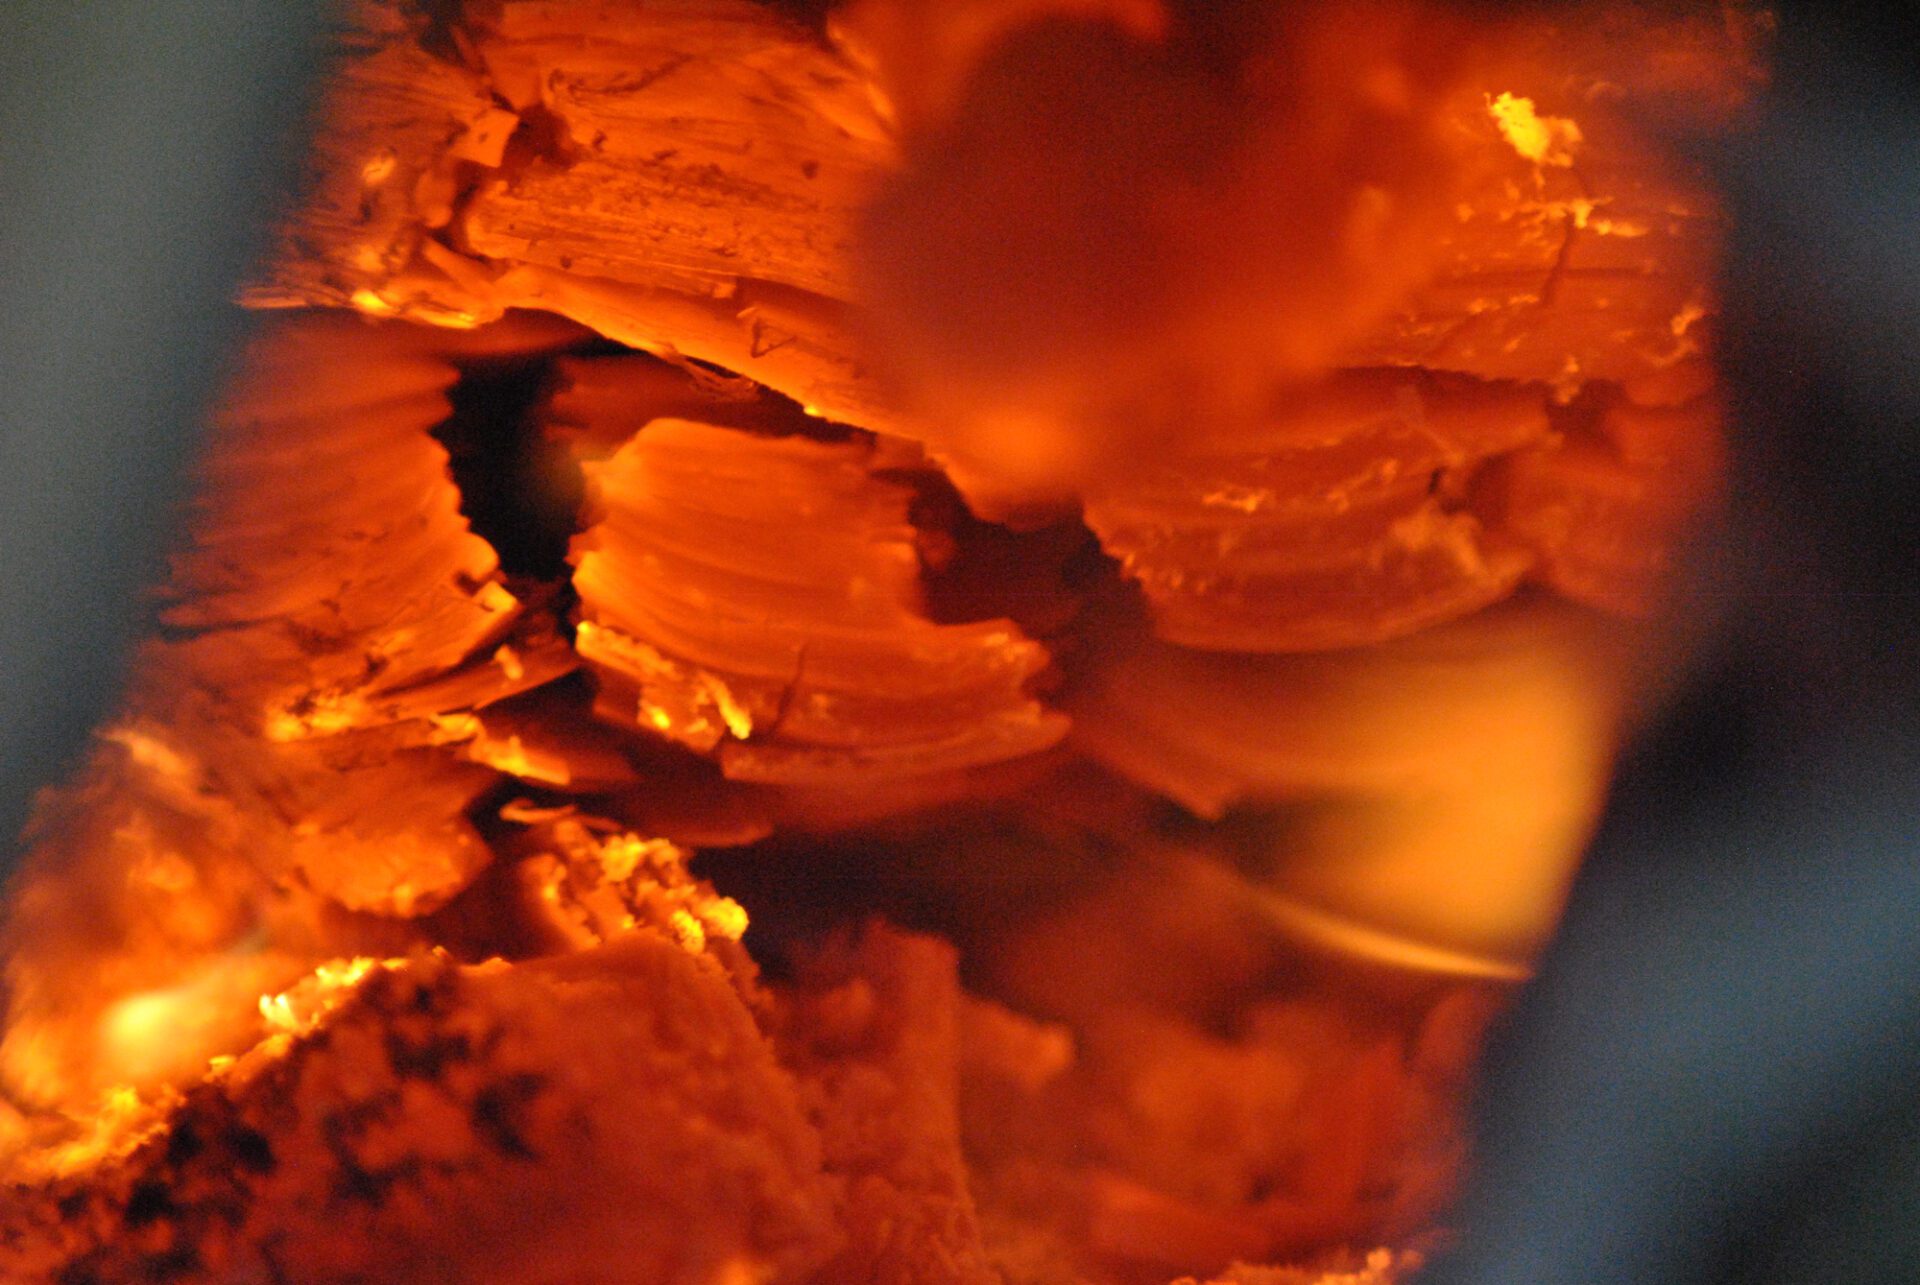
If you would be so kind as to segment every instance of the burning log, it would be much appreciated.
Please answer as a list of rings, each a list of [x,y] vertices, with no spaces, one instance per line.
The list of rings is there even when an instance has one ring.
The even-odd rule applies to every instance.
[[[238,360],[239,378],[215,416],[187,535],[161,593],[161,622],[180,640],[181,664],[236,708],[230,721],[282,744],[335,732],[425,719],[456,706],[497,698],[530,681],[526,662],[516,670],[499,649],[521,614],[520,604],[499,582],[495,550],[466,529],[444,451],[426,432],[450,413],[447,393],[458,373],[425,336],[398,333],[346,315],[311,314],[277,321]],[[477,658],[492,666],[481,701],[464,701],[434,686]],[[531,682],[543,681],[557,671],[535,663]]]
[[[1648,615],[1662,605],[1663,596],[1671,591],[1679,550],[1715,506],[1723,468],[1721,410],[1710,391],[1678,405],[1642,406],[1620,395],[1605,400],[1586,422],[1550,442],[1514,454],[1489,473],[1481,511],[1538,555],[1539,579],[1566,597],[1625,616]]]
[[[576,662],[500,583],[492,549],[468,532],[429,426],[445,417],[455,371],[425,338],[336,314],[281,321],[262,330],[214,421],[199,496],[158,608],[164,634],[141,647],[123,714],[78,782],[42,808],[44,841],[27,866],[7,928],[10,1024],[0,1051],[6,1083],[30,1103],[72,1105],[119,1083],[149,1088],[205,1059],[200,1040],[168,1038],[179,1014],[216,1006],[206,987],[247,1003],[342,948],[395,942],[393,931],[326,924],[339,910],[410,918],[447,901],[491,858],[464,812],[498,775],[458,755],[476,733],[471,709],[567,671]]]
[[[1763,20],[1757,12],[1735,8],[1666,11],[1623,5],[1584,8],[1513,24],[1476,69],[1481,88],[1448,104],[1453,128],[1480,139],[1449,219],[1441,224],[1439,268],[1353,355],[1358,359],[1541,382],[1568,396],[1586,381],[1645,381],[1700,353],[1715,305],[1709,285],[1725,221],[1703,176],[1648,139],[1652,120],[1664,119],[1671,130],[1721,129],[1738,114],[1761,72],[1750,51]]]
[[[1544,412],[1595,380],[1649,388],[1698,363],[1713,306],[1707,285],[1722,226],[1704,180],[1649,143],[1637,118],[1682,99],[1690,119],[1724,119],[1743,93],[1746,66],[1721,18],[1656,20],[1641,12],[1519,19],[1465,34],[1441,11],[1307,6],[1245,36],[1252,49],[1224,85],[1197,84],[1154,50],[1090,28],[1040,27],[1002,47],[950,124],[908,140],[903,168],[873,215],[869,296],[884,357],[921,436],[975,505],[997,515],[1078,499],[1106,546],[1141,583],[1164,637],[1191,645],[1263,651],[1342,646],[1409,631],[1484,606],[1518,583],[1531,537],[1482,530],[1465,513],[1466,460],[1453,460],[1454,496],[1361,517],[1340,487],[1297,494],[1299,524],[1284,531],[1271,513],[1235,526],[1225,510],[1255,495],[1247,477],[1327,393],[1318,384],[1379,366],[1456,373]],[[1672,525],[1648,519],[1633,530],[1651,563],[1668,557]],[[1163,472],[1169,458],[1194,494],[1175,504]],[[1522,434],[1484,447],[1483,460],[1526,444]],[[1584,596],[1617,607],[1640,601],[1625,592]]]
[[[324,1029],[283,1033],[191,1091],[175,1110],[167,1132],[80,1186],[47,1190],[24,1238],[16,1222],[1,1260],[12,1279],[213,1281],[258,1276],[319,1282],[395,1278],[516,1282],[530,1279],[700,1281],[804,1276],[838,1248],[834,1187],[797,1093],[722,967],[649,930],[597,949],[526,967],[463,969],[431,958],[370,974],[325,1018]]]
[[[560,312],[632,347],[715,363],[849,423],[876,427],[889,419],[854,347],[849,309],[853,213],[892,157],[892,144],[861,76],[796,25],[747,0],[653,6],[518,2],[500,6],[491,20],[434,26],[397,0],[362,0],[349,7],[323,113],[330,124],[312,157],[305,205],[283,232],[283,248],[245,298],[255,305],[339,304],[446,325],[473,326],[518,306]]]
[[[468,326],[516,306],[552,309],[639,348],[713,363],[784,393],[828,419],[929,442],[971,501],[991,515],[1045,498],[1125,505],[1129,487],[1155,488],[1133,468],[1197,419],[1251,456],[1272,440],[1274,412],[1325,366],[1403,365],[1526,384],[1562,400],[1593,379],[1650,384],[1701,352],[1719,221],[1703,185],[1639,137],[1634,116],[1685,98],[1690,119],[1724,120],[1749,84],[1740,23],[1599,16],[1470,31],[1436,13],[1388,7],[1375,16],[1402,52],[1366,66],[1350,34],[1359,18],[1311,9],[1295,27],[1242,34],[1294,57],[1287,73],[1254,59],[1238,85],[1200,99],[1144,46],[1072,48],[1115,60],[1113,85],[1143,78],[1190,109],[1159,166],[1127,184],[1083,151],[1112,135],[1115,159],[1134,155],[1139,131],[1122,129],[1111,84],[1033,141],[1022,135],[1061,104],[969,124],[964,100],[913,115],[904,177],[889,178],[896,145],[860,70],[766,10],[746,2],[634,13],[519,0],[489,16],[423,32],[395,5],[360,4],[308,201],[255,303],[350,303],[369,311]],[[1486,549],[1465,515],[1428,508],[1343,543],[1369,566],[1319,567],[1317,592],[1379,607],[1379,619],[1251,641],[1259,649],[1334,645],[1402,631],[1483,606],[1518,578],[1512,547]],[[1248,646],[1258,622],[1188,620],[1173,584],[1232,584],[1234,557],[1213,552],[1144,559],[1124,533],[1109,549],[1139,569],[1172,637]],[[835,27],[890,85],[916,57],[952,84],[986,42],[940,47],[883,4],[870,4]],[[1086,199],[1075,205],[1020,170],[1037,151],[1057,173],[1080,173]],[[1111,203],[1114,224],[1097,244],[1052,223],[1088,206]],[[1120,237],[1148,190],[1171,185],[1157,222]],[[1250,262],[1276,218],[1303,242]],[[860,206],[878,192],[863,259],[852,251]],[[1235,486],[1233,452],[1215,449],[1217,492]],[[1003,213],[962,228],[941,214],[954,206]],[[1375,124],[1360,142],[1327,125],[1350,117]],[[1084,328],[1101,314],[1126,323],[1102,340]],[[1121,7],[1135,31],[1154,31],[1160,17]],[[730,128],[758,141],[743,151],[713,142]],[[1020,25],[988,5],[981,30]],[[1290,74],[1327,100],[1289,96]],[[1225,188],[1205,174],[1246,174]],[[1020,245],[1026,266],[999,265]]]
[[[917,612],[919,566],[905,488],[873,475],[876,459],[868,443],[761,437],[686,421],[655,420],[593,474],[601,518],[578,545],[576,581],[583,602],[580,653],[603,675],[602,710],[704,753],[716,753],[728,776],[765,782],[816,783],[938,771],[1019,756],[1045,748],[1065,733],[1064,719],[1047,712],[1024,690],[1048,658],[1008,620],[938,626]],[[804,514],[808,548],[796,548],[790,523]]]
[[[468,29],[488,83],[518,115],[523,141],[538,150],[514,174],[485,176],[460,210],[459,236],[474,254],[643,286],[661,285],[712,298],[743,278],[838,301],[850,299],[854,217],[894,151],[864,78],[764,7],[741,0],[591,9],[550,1],[504,4]]]
[[[1740,24],[1625,16],[1476,24],[1418,4],[1232,6],[1209,23],[1138,0],[968,0],[950,11],[862,0],[818,33],[748,0],[358,1],[344,8],[305,194],[245,302],[315,310],[264,325],[215,421],[197,500],[124,707],[79,778],[48,799],[5,925],[7,1012],[0,1048],[0,1271],[19,1280],[661,1280],[691,1285],[1160,1280],[1245,1258],[1322,1263],[1311,1279],[1388,1282],[1407,1272],[1463,1157],[1458,1115],[1480,1024],[1539,944],[1600,788],[1628,677],[1606,628],[1551,593],[1622,615],[1651,610],[1718,483],[1709,272],[1721,225],[1705,183],[1646,140],[1637,115],[1689,93],[1724,120],[1749,75]],[[472,360],[523,361],[513,438],[571,477],[536,477],[482,450],[455,481],[434,437]],[[685,841],[774,872],[763,980],[742,941],[748,911],[689,873]],[[540,489],[547,509],[584,506],[530,571],[475,505]],[[929,937],[847,921],[880,886],[965,952]],[[1354,1001],[1383,964],[1402,985]]]
[[[1545,437],[1547,422],[1540,394],[1525,387],[1441,381],[1393,372],[1354,372],[1295,397],[1274,413],[1264,440],[1230,432],[1222,442],[1196,431],[1181,454],[1089,491],[1085,519],[1144,592],[1160,636],[1181,645],[1212,650],[1259,652],[1333,649],[1380,641],[1478,609],[1511,593],[1531,560],[1514,542],[1484,530],[1464,505],[1465,480],[1484,461]]]

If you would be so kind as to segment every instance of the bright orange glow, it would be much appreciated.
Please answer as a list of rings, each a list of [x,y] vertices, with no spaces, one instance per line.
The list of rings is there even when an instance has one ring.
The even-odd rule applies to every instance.
[[[390,149],[383,149],[381,152],[366,162],[361,171],[362,180],[369,187],[374,187],[384,183],[395,172],[398,162],[398,155]]]
[[[138,1088],[148,1089],[204,1071],[207,1057],[220,1052],[232,1052],[251,1038],[250,1024],[241,1016],[247,979],[245,967],[231,967],[228,960],[202,967],[173,986],[132,993],[107,1005],[98,1022],[97,1056],[104,1074]]]
[[[1267,913],[1288,930],[1343,956],[1412,971],[1507,983],[1524,981],[1533,974],[1530,964],[1437,944],[1420,937],[1405,935],[1270,891],[1260,890],[1255,895]],[[1443,931],[1450,927],[1441,915],[1435,925]]]
[[[285,991],[259,997],[258,1008],[268,1036],[300,1036],[312,1030],[364,980],[378,968],[392,969],[404,966],[405,960],[378,961],[368,956],[332,960],[318,965],[313,973]]]
[[[400,310],[371,288],[361,287],[352,292],[351,301],[354,307],[365,313],[376,316],[392,316]]]
[[[1201,6],[1145,0],[848,0],[815,26],[762,2],[447,4],[427,24],[396,0],[345,4],[303,192],[247,304],[274,308],[237,356],[122,708],[44,805],[0,930],[0,1183],[37,1204],[0,1215],[0,1279],[21,1242],[76,1279],[141,1279],[190,1257],[224,1279],[696,1280],[721,1285],[880,1280],[1406,1282],[1467,1150],[1459,1113],[1485,1028],[1552,934],[1641,678],[1629,618],[1653,611],[1719,483],[1713,265],[1725,224],[1709,189],[1644,133],[1645,106],[1746,78],[1726,14],[1683,28],[1507,13],[1494,29],[1428,0]],[[464,1270],[502,1219],[542,1229],[485,1271]]]
[[[0,1156],[21,1166],[12,1176],[23,1179],[60,1178],[82,1173],[100,1164],[126,1155],[163,1126],[165,1099],[146,1101],[132,1087],[120,1086],[103,1095],[94,1111],[76,1120],[77,1130],[59,1143],[40,1151],[10,1154],[4,1128],[0,1126]]]
[[[1206,655],[1171,647],[1148,647],[1115,661],[1085,692],[1076,731],[1083,745],[1116,769],[1208,816],[1239,806],[1287,801],[1307,808],[1265,859],[1267,909],[1288,927],[1368,958],[1467,977],[1523,976],[1553,928],[1572,869],[1598,812],[1628,676],[1626,652],[1618,628],[1549,602],[1502,606],[1460,622],[1375,647],[1297,657]]]
[[[1531,99],[1503,92],[1487,99],[1488,110],[1503,137],[1524,158],[1540,165],[1564,167],[1572,164],[1575,150],[1584,139],[1579,126],[1570,119],[1540,115]]]

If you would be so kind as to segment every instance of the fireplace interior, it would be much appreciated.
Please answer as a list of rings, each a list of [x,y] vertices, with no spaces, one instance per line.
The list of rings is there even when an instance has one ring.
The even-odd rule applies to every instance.
[[[1716,274],[1728,223],[1714,180],[1676,139],[1732,130],[1763,81],[1768,15],[1743,5],[1186,4],[1156,0],[854,0],[829,8],[732,0],[350,0],[334,12],[300,182],[236,301],[245,313],[121,696],[68,778],[40,795],[5,902],[0,1091],[0,1277],[23,1281],[549,1282],[1392,1285],[1448,1244],[1481,1045],[1550,940],[1614,765],[1688,647],[1689,550],[1714,528],[1726,493]]]

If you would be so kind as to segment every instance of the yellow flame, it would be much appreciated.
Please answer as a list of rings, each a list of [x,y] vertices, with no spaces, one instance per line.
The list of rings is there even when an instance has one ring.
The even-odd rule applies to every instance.
[[[365,163],[362,169],[363,182],[368,186],[377,186],[385,182],[394,172],[397,166],[397,155],[388,148]]]
[[[173,984],[123,995],[104,1007],[95,1025],[97,1068],[106,1077],[144,1089],[196,1072],[203,1058],[231,1040],[244,1040],[245,970],[228,957],[222,957],[177,979]]]
[[[283,743],[338,734],[366,725],[371,719],[364,702],[335,694],[319,693],[301,697],[294,705],[269,711],[263,723],[263,733],[269,741]]]
[[[1670,321],[1671,332],[1676,337],[1684,337],[1696,323],[1709,315],[1708,311],[1699,301],[1689,301]]]
[[[398,312],[398,308],[371,288],[361,287],[352,293],[350,300],[353,306],[363,312],[377,316],[391,316]]]
[[[1568,166],[1572,164],[1574,148],[1582,142],[1582,132],[1576,123],[1570,119],[1540,115],[1532,99],[1505,92],[1487,98],[1488,111],[1501,134],[1520,156],[1539,165]]]
[[[376,969],[392,969],[405,965],[402,959],[381,961],[361,956],[327,961],[318,965],[312,974],[284,992],[261,996],[257,1006],[271,1036],[298,1036],[314,1030],[323,1019],[343,1002],[360,983]]]
[[[726,897],[718,897],[700,906],[700,916],[708,932],[727,940],[738,941],[743,935],[749,925],[748,915],[741,903]]]
[[[100,1030],[106,1053],[116,1065],[132,1067],[136,1073],[144,1074],[147,1051],[164,1047],[183,1019],[189,1019],[203,997],[188,987],[135,994],[115,1002],[102,1016]]]
[[[616,881],[622,881],[632,876],[647,853],[647,841],[634,834],[628,833],[610,837],[601,844],[599,851],[600,863],[606,878]]]
[[[744,740],[751,736],[754,726],[751,716],[726,684],[711,675],[703,675],[702,687],[711,698],[729,732],[737,739]]]
[[[495,581],[488,581],[480,587],[473,600],[489,613],[502,614],[517,610],[520,604],[518,599],[504,586]],[[464,325],[451,325],[451,328],[470,328]],[[474,325],[478,324],[476,319],[468,319]]]
[[[1278,924],[1340,953],[1408,970],[1499,982],[1523,982],[1532,976],[1532,969],[1523,963],[1428,942],[1368,924],[1276,894],[1262,892],[1259,902]]]
[[[431,743],[438,745],[462,743],[476,739],[484,734],[484,725],[477,716],[466,710],[443,714],[430,714],[427,721],[432,730]]]
[[[135,1088],[122,1085],[108,1090],[101,1099],[96,1110],[84,1121],[84,1131],[78,1136],[60,1143],[33,1157],[25,1172],[58,1178],[74,1174],[107,1160],[125,1156],[152,1134],[162,1121],[159,1104],[145,1101]]]
[[[706,934],[704,926],[699,919],[687,910],[680,909],[672,912],[669,918],[669,924],[675,935],[683,946],[692,951],[702,950],[706,943]]]
[[[515,777],[563,787],[571,783],[572,775],[570,767],[564,755],[529,748],[516,733],[503,738],[494,737],[483,733],[469,746],[468,755],[475,761]]]

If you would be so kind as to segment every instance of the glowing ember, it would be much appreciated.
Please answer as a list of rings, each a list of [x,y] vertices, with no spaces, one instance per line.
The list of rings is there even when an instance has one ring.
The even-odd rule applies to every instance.
[[[405,963],[401,960],[381,962],[367,957],[332,961],[318,965],[312,975],[286,991],[259,999],[259,1010],[269,1035],[301,1035],[314,1029],[377,967],[397,968]]]
[[[0,1275],[9,1280],[620,1281],[801,1285],[862,1281],[1390,1285],[1416,1271],[1465,1157],[1461,1115],[1482,1031],[1551,931],[1639,678],[1634,657],[1721,485],[1711,281],[1722,221],[1704,179],[1639,133],[1646,102],[1696,102],[1703,128],[1730,120],[1752,79],[1734,12],[1623,23],[1598,10],[1474,22],[1416,3],[1175,8],[1149,0],[856,0],[816,31],[751,0],[355,4],[346,8],[302,197],[245,301],[263,308],[223,397],[123,706],[72,780],[43,800],[4,926],[6,1021],[0,1032]]]
[[[866,445],[836,446],[798,438],[771,439],[685,421],[653,420],[591,476],[602,519],[580,538],[575,581],[584,607],[578,649],[603,674],[602,700],[628,688],[636,722],[696,751],[716,754],[729,777],[774,782],[831,781],[851,776],[923,774],[1033,753],[1060,739],[1066,723],[1040,707],[1024,690],[1048,658],[1008,620],[938,626],[917,613],[919,566],[906,489],[873,475],[880,463]],[[796,514],[808,525],[805,547],[794,544],[791,525]]]
[[[1532,100],[1504,91],[1488,98],[1488,110],[1501,134],[1522,157],[1537,164],[1566,167],[1573,164],[1575,150],[1583,140],[1578,124],[1569,119],[1540,116]]]

